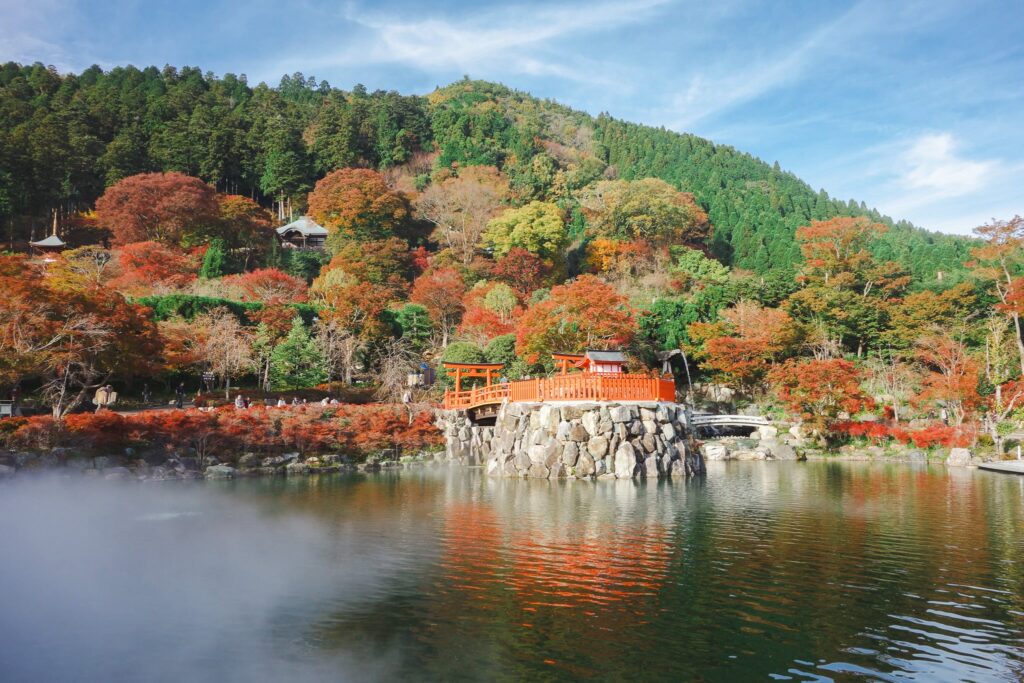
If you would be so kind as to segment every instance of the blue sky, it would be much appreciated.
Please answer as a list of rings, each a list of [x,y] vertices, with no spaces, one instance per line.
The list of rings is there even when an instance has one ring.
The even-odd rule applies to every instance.
[[[833,2],[717,0],[559,1],[502,3],[385,1],[381,2],[176,0],[0,0],[0,60],[39,61],[76,72],[94,63],[107,68],[120,64],[193,65],[221,74],[228,71],[276,84],[282,74],[300,71],[348,89],[358,81],[369,87],[424,93],[463,76],[493,80],[594,113],[606,111],[619,118],[698,134],[780,164],[833,196],[856,199],[927,228],[963,233],[990,219],[1024,212],[1024,4],[1023,0]]]

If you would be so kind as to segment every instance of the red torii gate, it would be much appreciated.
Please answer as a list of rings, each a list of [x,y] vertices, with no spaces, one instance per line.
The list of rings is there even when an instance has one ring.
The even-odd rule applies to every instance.
[[[487,363],[481,364],[446,362],[443,363],[448,375],[454,378],[455,382],[455,392],[462,392],[462,387],[461,383],[463,378],[481,377],[485,378],[485,387],[491,387],[493,380],[504,368],[504,364],[500,363]]]

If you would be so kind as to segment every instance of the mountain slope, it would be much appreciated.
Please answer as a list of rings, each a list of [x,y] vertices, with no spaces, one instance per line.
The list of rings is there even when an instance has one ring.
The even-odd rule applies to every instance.
[[[421,97],[381,91],[370,93],[360,86],[346,92],[298,74],[284,77],[278,87],[249,86],[244,76],[215,76],[191,67],[88,69],[79,75],[60,74],[39,64],[28,66],[11,63],[0,66],[0,219],[8,224],[11,242],[45,226],[54,210],[63,215],[89,208],[106,186],[136,172],[173,170],[197,176],[225,191],[253,196],[268,204],[276,200],[300,204],[317,179],[339,166],[388,167],[405,164],[426,183],[429,159],[420,152],[437,150],[434,168],[458,164],[495,164],[509,176],[520,201],[536,198],[555,200],[572,213],[571,229],[581,231],[582,216],[575,210],[575,192],[601,178],[659,177],[695,195],[715,227],[710,249],[726,263],[758,272],[792,270],[801,260],[792,234],[801,224],[838,215],[866,215],[893,228],[875,246],[878,257],[899,260],[922,282],[934,281],[936,271],[957,272],[972,242],[968,239],[923,231],[903,222],[896,223],[858,203],[837,201],[789,174],[740,151],[694,136],[587,114],[492,83],[464,80]]]

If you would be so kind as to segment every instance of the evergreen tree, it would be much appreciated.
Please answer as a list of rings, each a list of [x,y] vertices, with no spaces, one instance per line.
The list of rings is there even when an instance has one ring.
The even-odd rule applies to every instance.
[[[210,242],[205,253],[199,275],[204,279],[212,279],[220,277],[224,274],[224,266],[225,254],[224,243],[222,239],[216,238]]]
[[[269,377],[271,386],[275,389],[301,388],[314,386],[327,381],[327,373],[324,362],[308,329],[300,317],[296,317],[286,338],[274,347],[270,357]]]

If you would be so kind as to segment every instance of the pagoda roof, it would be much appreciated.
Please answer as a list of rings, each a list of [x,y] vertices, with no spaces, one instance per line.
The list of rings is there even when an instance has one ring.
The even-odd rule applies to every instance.
[[[277,233],[282,236],[293,231],[297,231],[305,237],[318,236],[328,236],[328,230],[318,224],[309,217],[304,215],[292,222],[276,229]]]
[[[65,242],[55,235],[51,235],[39,241],[30,242],[30,246],[41,247],[61,247],[66,246]]]

